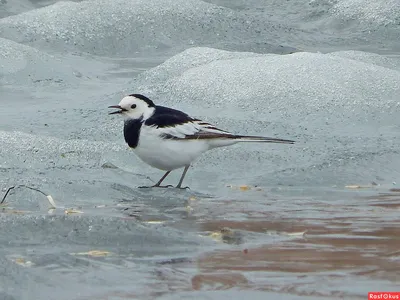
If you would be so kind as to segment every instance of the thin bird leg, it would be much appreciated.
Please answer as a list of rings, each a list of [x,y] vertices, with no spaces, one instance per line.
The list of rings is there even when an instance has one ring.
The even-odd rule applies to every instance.
[[[182,183],[185,176],[190,166],[189,164],[188,166],[186,166],[181,177],[179,182],[177,186],[175,187],[177,188],[181,188]]]
[[[168,176],[171,171],[167,171],[162,177],[155,185],[151,186],[141,186],[138,188],[145,188],[158,187],[163,188],[172,187],[172,185],[162,186],[161,185],[161,184],[166,177]]]
[[[161,184],[164,179],[169,175],[171,171],[167,171],[158,182],[154,185],[152,186],[155,187],[160,187]]]

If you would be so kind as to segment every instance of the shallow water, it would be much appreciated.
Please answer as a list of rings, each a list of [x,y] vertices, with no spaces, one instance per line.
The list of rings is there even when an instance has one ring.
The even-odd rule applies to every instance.
[[[336,0],[260,1],[168,1],[60,1],[0,0],[0,187],[4,194],[8,187],[14,186],[1,207],[0,263],[0,299],[240,299],[244,298],[321,299],[366,299],[368,291],[398,290],[400,261],[399,122],[400,102],[399,1]],[[236,133],[264,135],[297,140],[295,145],[267,145],[245,144],[210,151],[193,164],[184,182],[188,190],[137,188],[156,182],[163,174],[137,159],[123,141],[121,118],[108,115],[107,106],[118,103],[125,93],[143,93],[158,103],[180,109]],[[176,183],[181,175],[179,170],[171,173],[166,183]],[[48,193],[55,199],[56,209],[49,209]],[[40,189],[44,194],[20,185]]]

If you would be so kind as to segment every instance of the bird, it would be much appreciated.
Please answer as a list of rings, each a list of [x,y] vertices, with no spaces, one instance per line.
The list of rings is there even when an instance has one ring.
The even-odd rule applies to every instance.
[[[215,148],[229,146],[241,142],[251,142],[293,144],[296,142],[291,140],[259,136],[237,135],[221,129],[207,122],[191,116],[186,113],[179,110],[163,106],[157,105],[147,97],[141,94],[131,94],[122,98],[118,105],[112,105],[108,107],[116,110],[109,113],[110,115],[119,114],[125,117],[123,131],[125,142],[142,161],[155,168],[162,170],[166,172],[157,183],[149,187],[171,187],[171,185],[161,186],[162,182],[172,171],[180,168],[184,168],[182,175],[176,188],[182,188],[182,183],[191,164],[201,155],[207,151]]]

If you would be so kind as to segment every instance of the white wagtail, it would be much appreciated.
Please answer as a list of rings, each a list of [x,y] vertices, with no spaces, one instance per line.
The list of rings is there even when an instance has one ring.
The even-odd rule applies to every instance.
[[[159,181],[151,187],[161,187],[161,183],[169,174],[173,170],[184,167],[184,171],[176,188],[181,188],[182,182],[191,163],[203,153],[214,148],[232,145],[239,142],[259,142],[293,144],[293,140],[278,139],[269,137],[236,135],[220,129],[206,122],[192,117],[181,111],[166,107],[155,105],[153,101],[142,95],[138,94],[132,94],[123,98],[118,105],[109,106],[109,108],[114,108],[119,109],[109,114],[123,114],[126,118],[124,125],[124,137],[126,142],[133,150],[138,157],[146,163],[153,167],[166,171]]]

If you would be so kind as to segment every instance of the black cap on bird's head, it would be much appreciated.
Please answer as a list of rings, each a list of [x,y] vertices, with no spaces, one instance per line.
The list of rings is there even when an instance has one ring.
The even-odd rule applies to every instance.
[[[154,102],[145,96],[140,94],[132,94],[127,97],[132,97],[143,100],[143,101],[147,103],[149,107],[155,107],[155,106]]]

